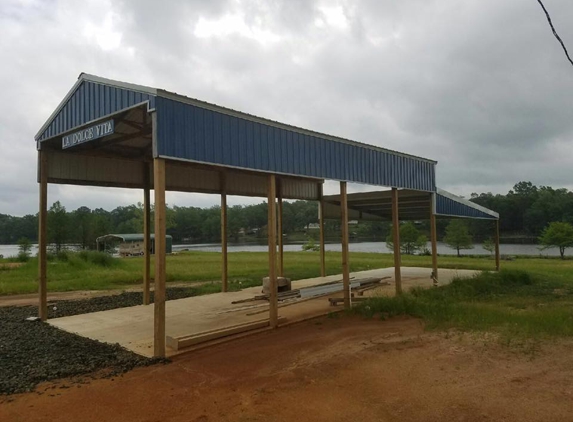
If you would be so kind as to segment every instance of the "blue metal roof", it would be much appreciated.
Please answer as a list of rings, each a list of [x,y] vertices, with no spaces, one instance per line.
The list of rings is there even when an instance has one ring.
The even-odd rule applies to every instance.
[[[465,199],[438,188],[436,194],[435,213],[437,216],[458,217],[464,218],[487,219],[496,220],[500,218],[498,213],[481,206]]]
[[[154,156],[180,160],[226,166],[265,172],[345,181],[426,191],[435,191],[435,161],[430,160],[308,130],[261,118],[165,91],[82,74],[70,92],[35,137],[39,142],[62,135],[97,119],[112,115],[140,103],[148,102],[148,110],[156,112]]]
[[[240,117],[165,98],[159,96],[156,101],[157,119],[157,156],[174,158],[270,172],[363,183],[375,185],[405,187],[412,189],[430,191],[434,190],[434,171],[435,163],[405,155],[354,143],[332,140],[327,135],[306,133],[292,128],[286,128]]]
[[[424,220],[429,218],[432,212],[439,217],[489,219],[495,220],[499,218],[498,213],[445,191],[438,188],[435,194],[409,190],[398,190],[399,220]],[[378,220],[392,220],[392,198],[390,189],[384,191],[359,192],[348,194],[347,200],[350,219],[377,221]],[[341,215],[340,206],[340,195],[330,195],[323,198],[326,203],[325,210],[325,218],[332,218],[339,219]],[[432,207],[432,202],[435,196],[435,208]]]

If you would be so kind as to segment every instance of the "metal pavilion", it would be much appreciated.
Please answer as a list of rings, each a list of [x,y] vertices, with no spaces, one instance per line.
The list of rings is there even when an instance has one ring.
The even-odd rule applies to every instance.
[[[431,222],[433,270],[437,279],[437,260],[435,219],[439,216],[488,219],[496,222],[496,268],[499,269],[498,214],[435,187],[435,161],[300,128],[233,110],[166,91],[112,80],[82,73],[75,84],[36,135],[38,154],[38,179],[40,187],[39,228],[39,314],[43,321],[47,319],[47,184],[54,183],[143,189],[145,250],[149,251],[150,233],[150,190],[154,189],[156,251],[155,263],[154,340],[154,355],[165,356],[165,291],[166,269],[165,244],[165,191],[214,193],[221,196],[222,290],[227,291],[227,195],[266,197],[268,201],[269,276],[271,285],[270,308],[270,327],[278,327],[276,279],[283,274],[283,259],[282,230],[282,199],[319,200],[321,276],[325,276],[324,218],[341,218],[342,260],[345,306],[349,306],[348,219],[391,219],[393,223],[396,292],[401,292],[400,279],[399,220],[429,218]],[[392,190],[347,195],[347,181],[391,189]],[[144,304],[149,304],[150,256],[146,252],[143,271]],[[323,180],[340,181],[340,195],[323,196]]]

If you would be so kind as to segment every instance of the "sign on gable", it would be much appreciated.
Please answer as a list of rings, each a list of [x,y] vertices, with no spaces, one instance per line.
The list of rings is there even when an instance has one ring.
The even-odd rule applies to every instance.
[[[113,119],[97,124],[77,132],[67,135],[62,138],[62,149],[64,149],[97,139],[114,133],[114,120]]]

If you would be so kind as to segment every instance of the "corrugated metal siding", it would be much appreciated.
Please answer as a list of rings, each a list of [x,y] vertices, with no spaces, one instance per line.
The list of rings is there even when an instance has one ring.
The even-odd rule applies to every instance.
[[[347,212],[349,221],[353,220],[366,221],[379,221],[390,220],[387,218],[383,218],[379,216],[365,212],[363,212],[350,208],[349,208]],[[324,219],[341,220],[341,206],[336,204],[325,202],[324,207]]]
[[[428,191],[435,191],[435,164],[414,158],[357,145],[327,139],[248,120],[169,99],[158,97],[156,101],[157,119],[157,153],[162,156],[257,170],[386,186],[390,186]]]
[[[94,120],[146,101],[150,101],[150,108],[155,108],[155,96],[147,94],[87,81],[83,81],[78,87],[74,94],[70,97],[68,101],[54,118],[44,132],[37,139],[41,141],[53,137]]]
[[[219,193],[221,184],[220,170],[198,169],[168,160],[166,166],[166,189],[172,191],[179,191],[213,193]],[[261,173],[247,173],[239,171],[227,170],[226,187],[227,194],[232,195],[266,197],[268,176]],[[300,179],[289,179],[283,178],[281,182],[283,198],[288,199],[295,199],[316,200],[318,196],[318,184],[314,182]]]
[[[282,198],[289,199],[297,199],[318,200],[320,191],[319,184],[317,183],[312,183],[311,181],[307,181],[288,179],[280,179],[281,187],[281,194]]]
[[[228,174],[226,183],[227,193],[231,195],[239,195],[252,196],[267,197],[267,178],[265,175],[249,174]]]
[[[53,183],[132,188],[138,188],[142,189],[144,185],[143,174],[144,163],[135,161],[60,152],[46,150],[48,161],[48,182]],[[168,161],[166,167],[166,190],[171,191],[215,193],[220,193],[220,172],[216,170],[198,169]],[[227,176],[227,194],[233,195],[267,197],[267,175],[260,173],[247,174],[237,171],[228,171]],[[318,196],[318,186],[316,182],[299,179],[281,179],[284,199],[316,200]],[[150,186],[153,188],[153,178]]]
[[[209,193],[212,192],[218,192],[220,184],[219,179],[219,174],[213,171],[198,169],[168,162],[166,164],[166,189],[176,191],[193,191]]]
[[[50,151],[46,151],[48,159],[48,181],[51,183],[64,183],[133,188],[138,188],[143,186],[143,170],[142,163],[134,161],[115,159],[107,157],[99,157]]]
[[[481,211],[442,195],[436,193],[436,215],[471,218],[488,219],[495,220],[495,217]]]

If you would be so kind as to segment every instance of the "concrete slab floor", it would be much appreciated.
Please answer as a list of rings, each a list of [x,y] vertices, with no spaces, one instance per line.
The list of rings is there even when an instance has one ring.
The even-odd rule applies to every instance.
[[[248,302],[240,304],[230,304],[234,301],[251,298],[261,293],[261,287],[251,287],[238,292],[218,293],[169,301],[166,304],[166,334],[173,337],[193,334],[258,320],[267,316],[268,302]],[[153,356],[153,328],[154,314],[153,305],[137,306],[52,319],[47,322],[63,330],[107,343],[118,343],[128,349],[145,356]],[[279,302],[279,316],[285,317],[289,323],[327,314],[342,307],[334,308],[328,303],[328,297],[342,297],[342,292],[331,295],[304,301],[284,307]],[[425,268],[402,267],[402,290],[406,291],[415,286],[432,286],[430,277],[431,269]],[[394,295],[394,268],[386,268],[350,273],[356,279],[372,277],[389,277],[390,284],[368,291],[367,295]],[[292,281],[292,288],[296,289],[313,286],[328,282],[342,280],[342,275],[331,276]],[[447,284],[456,276],[472,276],[479,271],[439,269],[440,284]],[[186,351],[175,352],[167,347],[167,355],[172,356]]]

